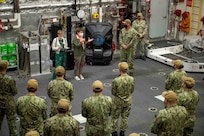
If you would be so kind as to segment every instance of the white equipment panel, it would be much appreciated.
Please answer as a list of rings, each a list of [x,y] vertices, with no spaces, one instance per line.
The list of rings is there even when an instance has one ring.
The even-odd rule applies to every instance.
[[[183,61],[184,67],[183,69],[187,72],[204,72],[204,62],[198,62],[200,61],[195,59],[197,58],[189,58],[185,56],[178,54],[179,53],[183,51],[184,51],[183,44],[178,44],[180,45],[176,45],[167,47],[163,47],[159,48],[153,46],[155,45],[151,45],[147,46],[146,50],[147,54],[146,53],[147,57],[148,57],[155,60],[171,66],[173,66],[172,61],[172,60],[179,59]],[[204,59],[204,54],[203,56],[203,61]]]

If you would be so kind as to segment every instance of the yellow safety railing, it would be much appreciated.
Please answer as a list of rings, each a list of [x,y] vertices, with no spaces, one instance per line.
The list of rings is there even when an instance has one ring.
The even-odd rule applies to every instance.
[[[192,0],[192,4],[190,18],[190,34],[192,35],[196,35],[197,33],[200,29],[200,22],[201,24],[200,20],[201,16],[202,4],[202,0]]]

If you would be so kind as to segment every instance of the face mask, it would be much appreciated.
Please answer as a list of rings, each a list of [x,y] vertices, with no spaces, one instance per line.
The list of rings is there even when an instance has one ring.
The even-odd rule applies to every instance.
[[[127,28],[127,25],[124,25],[125,28]]]
[[[83,37],[84,34],[83,33],[79,33],[79,36]]]
[[[60,41],[62,38],[62,36],[57,37],[59,38]]]

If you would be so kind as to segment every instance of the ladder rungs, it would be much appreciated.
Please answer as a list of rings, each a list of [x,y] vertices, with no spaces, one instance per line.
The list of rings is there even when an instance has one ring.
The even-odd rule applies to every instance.
[[[197,32],[198,32],[200,28],[200,23],[201,11],[202,1],[204,0],[192,0],[191,15],[190,20],[191,18],[190,23],[190,34],[197,34]]]
[[[200,5],[198,5],[194,6],[196,5],[192,6],[192,8],[200,8]]]

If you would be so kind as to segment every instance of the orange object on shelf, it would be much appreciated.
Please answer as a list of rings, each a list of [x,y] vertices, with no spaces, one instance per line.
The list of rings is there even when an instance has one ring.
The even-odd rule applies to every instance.
[[[182,18],[181,23],[179,29],[181,31],[183,31],[189,33],[190,31],[190,16],[189,12],[185,12],[182,14]]]

